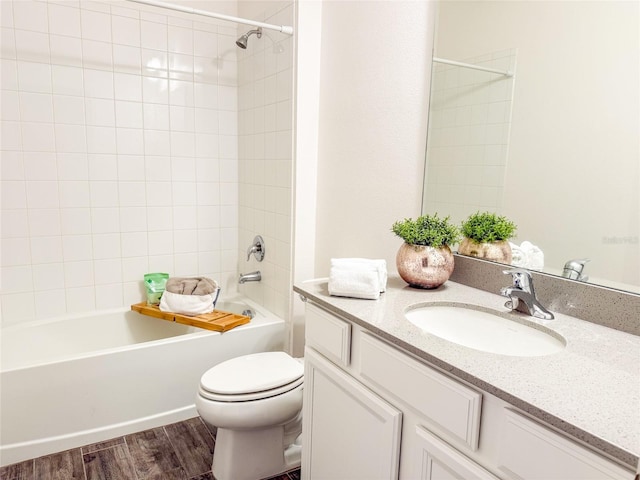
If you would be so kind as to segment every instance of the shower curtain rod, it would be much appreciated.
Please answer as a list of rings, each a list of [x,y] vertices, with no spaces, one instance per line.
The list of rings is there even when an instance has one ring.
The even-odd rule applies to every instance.
[[[200,15],[223,20],[243,24],[259,27],[266,29],[275,30],[289,35],[293,35],[293,27],[291,26],[275,25],[237,17],[201,10],[189,7],[185,7],[178,5],[155,1],[156,0],[127,0],[129,1],[158,7],[182,12],[196,15]]]
[[[484,67],[472,64],[466,63],[435,57],[432,58],[433,62],[473,69],[478,70],[499,74],[509,77],[513,77],[514,73],[510,71],[506,71]]]

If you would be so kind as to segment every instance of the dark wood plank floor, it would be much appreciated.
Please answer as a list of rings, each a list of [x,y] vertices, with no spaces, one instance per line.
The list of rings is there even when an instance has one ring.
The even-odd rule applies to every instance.
[[[21,462],[0,468],[0,480],[215,480],[211,472],[211,462],[215,445],[215,432],[210,432],[199,416],[185,421],[148,430],[102,442]],[[300,469],[274,477],[269,480],[300,480]]]

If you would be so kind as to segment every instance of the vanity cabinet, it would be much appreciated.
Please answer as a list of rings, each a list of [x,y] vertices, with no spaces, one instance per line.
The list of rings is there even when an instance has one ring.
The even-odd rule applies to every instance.
[[[445,373],[369,332],[362,327],[308,302],[306,308],[305,384],[303,416],[302,478],[314,480],[345,478],[353,479],[494,480],[633,480],[634,473],[586,447],[519,412],[516,408],[500,399]]]

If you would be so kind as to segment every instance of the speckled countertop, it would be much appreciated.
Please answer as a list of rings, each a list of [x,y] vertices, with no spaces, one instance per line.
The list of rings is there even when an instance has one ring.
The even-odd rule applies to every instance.
[[[461,346],[424,332],[404,318],[404,312],[411,307],[432,302],[470,304],[506,313],[504,297],[449,281],[436,290],[420,290],[408,287],[399,277],[390,277],[386,291],[378,301],[333,297],[328,294],[326,279],[299,283],[293,289],[320,306],[358,324],[403,349],[458,377],[612,456],[635,470],[640,456],[640,337],[555,312],[555,320],[547,321],[516,313],[517,321],[534,324],[551,330],[566,339],[566,347],[559,353],[536,357],[518,357],[488,353]]]

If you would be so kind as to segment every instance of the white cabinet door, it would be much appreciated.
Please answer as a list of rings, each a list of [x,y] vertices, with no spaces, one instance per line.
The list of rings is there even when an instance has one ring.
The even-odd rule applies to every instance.
[[[305,390],[303,416],[303,447],[302,470],[303,478],[315,480],[328,480],[345,479],[354,480],[397,479],[398,475],[402,413],[386,402],[310,348],[305,349]]]
[[[418,425],[415,430],[417,441],[414,456],[414,463],[415,471],[411,478],[423,480],[499,480],[495,476],[451,447],[443,441]]]

